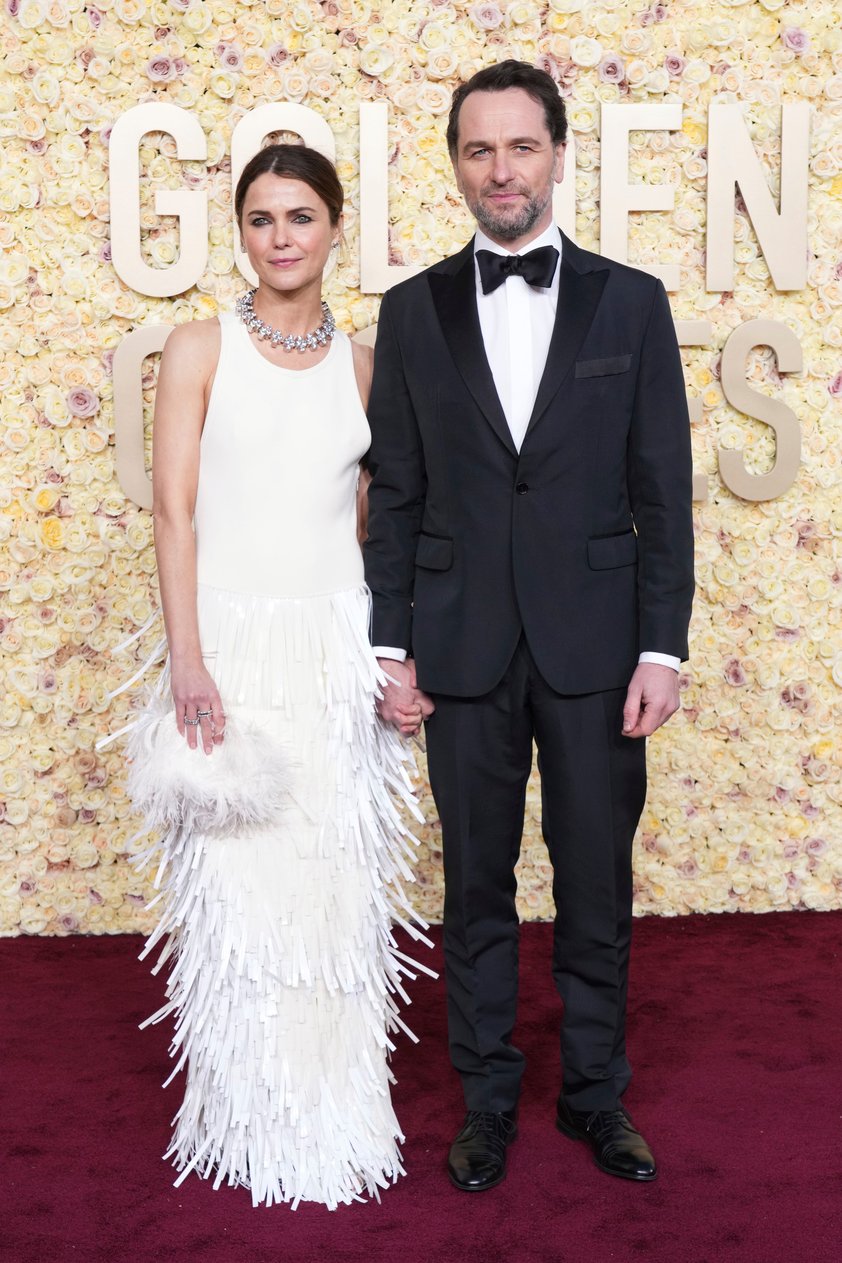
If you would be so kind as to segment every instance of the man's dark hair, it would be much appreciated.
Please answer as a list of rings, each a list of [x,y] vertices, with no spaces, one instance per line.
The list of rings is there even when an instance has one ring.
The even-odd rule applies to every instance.
[[[543,106],[547,125],[554,147],[565,142],[567,134],[567,124],[565,107],[556,84],[549,74],[525,62],[509,59],[498,64],[484,68],[476,73],[455,91],[448,122],[446,137],[451,159],[456,156],[458,141],[458,124],[461,107],[467,96],[476,91],[498,92],[517,87]]]

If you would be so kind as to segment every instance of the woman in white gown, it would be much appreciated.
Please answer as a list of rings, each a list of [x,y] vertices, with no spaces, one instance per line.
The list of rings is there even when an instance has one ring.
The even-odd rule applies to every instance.
[[[186,1088],[168,1155],[179,1170],[250,1187],[254,1203],[309,1200],[333,1206],[377,1192],[402,1173],[387,1061],[406,962],[391,937],[392,918],[413,919],[399,887],[411,849],[394,803],[405,787],[404,752],[398,733],[375,718],[378,669],[368,643],[368,599],[357,533],[357,484],[370,437],[365,414],[371,354],[336,330],[320,294],[323,269],[342,232],[342,189],[331,163],[303,145],[265,147],[244,170],[235,195],[241,237],[260,284],[229,315],[176,328],[164,349],[156,400],[153,468],[155,535],[176,721],[188,744],[201,746],[209,759],[225,737],[225,716],[256,722],[289,753],[290,791],[279,824],[230,836],[169,834],[161,883],[164,912],[148,946],[162,942],[171,967],[167,1004],[155,1018],[175,1014],[174,1054],[186,1069]],[[422,717],[416,700],[408,694],[400,728],[416,733]]]

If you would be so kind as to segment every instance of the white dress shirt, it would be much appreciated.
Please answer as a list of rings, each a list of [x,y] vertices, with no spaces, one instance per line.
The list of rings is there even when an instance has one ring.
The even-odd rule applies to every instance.
[[[499,254],[521,254],[548,245],[555,247],[560,253],[550,288],[532,287],[520,276],[511,276],[491,293],[483,294],[479,266],[475,264],[477,306],[484,347],[495,385],[516,449],[520,450],[534,405],[549,350],[557,309],[562,241],[558,228],[552,223],[542,234],[517,251],[509,251],[489,238],[478,227],[473,251],[486,250]],[[671,655],[648,651],[640,653],[639,662],[651,662],[679,670],[681,660]],[[384,646],[374,646],[376,657],[404,661],[407,655],[405,650]]]

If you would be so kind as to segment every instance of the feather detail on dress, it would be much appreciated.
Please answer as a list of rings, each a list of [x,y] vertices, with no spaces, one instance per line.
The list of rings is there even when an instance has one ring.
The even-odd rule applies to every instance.
[[[186,1068],[185,1092],[168,1156],[184,1180],[192,1170],[215,1184],[246,1185],[255,1205],[312,1200],[332,1207],[378,1194],[404,1172],[398,1145],[403,1139],[390,1099],[392,1035],[406,1029],[397,1004],[409,1002],[403,983],[428,969],[399,951],[392,927],[398,923],[415,939],[430,944],[406,894],[416,842],[403,820],[405,810],[421,819],[411,788],[412,758],[395,728],[381,723],[374,708],[384,681],[367,639],[370,597],[364,586],[304,599],[255,596],[199,585],[198,603],[203,649],[227,709],[228,720],[246,731],[253,724],[267,742],[294,755],[279,772],[281,808],[274,822],[215,834],[196,826],[196,812],[170,827],[137,861],[154,868],[160,919],[142,954],[160,952],[154,971],[168,967],[167,1002],[145,1024],[175,1018],[172,1077]],[[150,827],[165,819],[170,790],[148,784],[144,735],[132,735],[132,793],[145,803]]]
[[[152,691],[137,721],[129,729],[125,747],[128,766],[126,789],[136,810],[144,817],[147,829],[161,831],[177,826],[189,833],[229,833],[266,825],[278,819],[288,794],[290,781],[289,758],[265,730],[231,716],[226,719],[224,740],[207,755],[199,743],[192,749],[176,725],[172,703],[159,691]]]

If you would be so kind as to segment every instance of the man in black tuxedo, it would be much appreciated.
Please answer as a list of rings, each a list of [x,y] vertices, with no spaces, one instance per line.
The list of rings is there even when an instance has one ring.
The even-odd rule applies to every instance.
[[[412,695],[425,711],[430,780],[442,821],[445,881],[444,935],[451,1058],[462,1080],[468,1113],[449,1153],[448,1171],[456,1187],[478,1192],[504,1179],[507,1146],[514,1137],[524,1057],[512,1043],[517,991],[518,929],[514,880],[534,738],[539,750],[544,833],[554,868],[555,925],[553,975],[564,1006],[559,1130],[589,1142],[603,1171],[645,1181],[657,1174],[651,1151],[620,1103],[630,1077],[624,1033],[632,906],[631,844],[645,797],[645,739],[678,708],[677,668],[685,656],[693,586],[689,427],[682,371],[668,301],[660,281],[579,248],[553,226],[551,197],[563,174],[566,125],[563,103],[549,75],[510,60],[479,72],[455,94],[447,135],[457,183],[479,226],[467,248],[388,292],[381,306],[369,413],[372,431],[366,576],[373,595],[373,644],[391,680],[380,709],[391,720]]]

